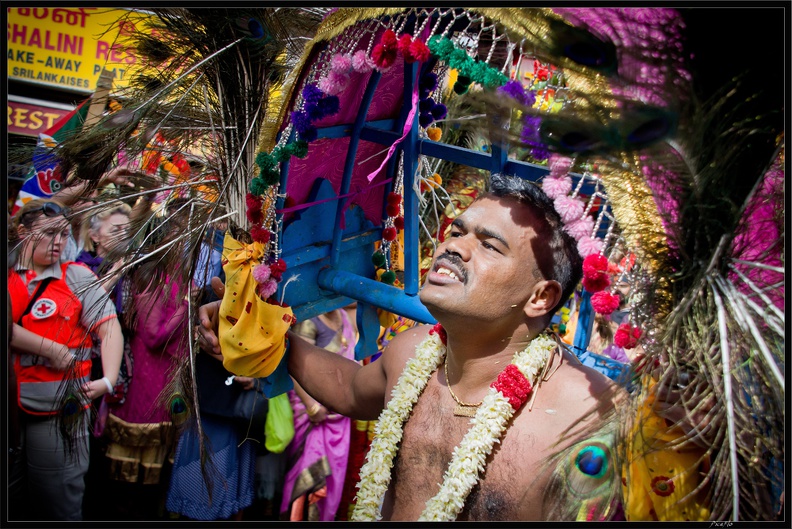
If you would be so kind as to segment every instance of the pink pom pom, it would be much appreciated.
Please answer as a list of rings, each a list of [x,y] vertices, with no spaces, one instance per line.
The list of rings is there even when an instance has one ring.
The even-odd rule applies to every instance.
[[[576,198],[566,196],[562,196],[554,199],[554,205],[562,220],[565,224],[582,217],[584,206],[583,202]]]
[[[265,264],[259,264],[252,269],[252,274],[254,278],[257,283],[262,284],[270,278],[271,272],[270,267]]]
[[[572,182],[570,177],[566,176],[563,176],[559,178],[547,177],[542,180],[542,188],[546,195],[552,199],[558,198],[562,196],[568,195],[572,188]]]
[[[318,86],[320,90],[329,95],[338,95],[346,86],[349,79],[348,75],[340,73],[332,70],[327,76],[320,80]]]
[[[268,279],[267,281],[259,285],[258,290],[259,295],[265,300],[272,296],[276,292],[277,288],[277,282],[272,279]]]
[[[641,328],[634,327],[628,323],[623,323],[618,328],[614,336],[614,344],[625,349],[631,349],[637,346],[639,340],[642,334]]]
[[[609,315],[614,312],[618,308],[620,301],[619,297],[606,291],[595,292],[591,297],[591,303],[594,310],[596,312],[603,315]]]
[[[566,175],[570,170],[572,162],[571,158],[555,154],[550,157],[548,161],[548,165],[550,169],[550,175],[557,178]]]
[[[352,68],[352,60],[350,54],[346,53],[347,54],[335,54],[331,59],[331,67],[332,71],[338,72],[344,74],[348,73]]]
[[[579,241],[584,238],[589,238],[593,231],[594,221],[590,216],[586,215],[565,225],[565,230],[575,239]]]
[[[352,57],[352,68],[357,72],[361,73],[365,73],[370,71],[374,68],[374,63],[364,50],[358,50]]]
[[[580,256],[584,258],[588,256],[588,255],[600,253],[602,249],[603,243],[601,239],[589,237],[585,237],[577,241],[578,242],[577,246]]]

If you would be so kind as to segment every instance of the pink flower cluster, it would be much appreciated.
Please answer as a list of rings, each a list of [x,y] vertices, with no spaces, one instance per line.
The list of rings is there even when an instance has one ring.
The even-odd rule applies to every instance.
[[[625,349],[631,349],[637,346],[639,340],[642,334],[641,329],[633,326],[628,323],[622,323],[618,328],[614,336],[614,344]]]

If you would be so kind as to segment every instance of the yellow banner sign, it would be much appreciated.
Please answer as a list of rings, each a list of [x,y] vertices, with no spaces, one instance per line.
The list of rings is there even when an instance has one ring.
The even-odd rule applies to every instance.
[[[138,62],[134,52],[124,44],[125,36],[148,15],[124,9],[92,8],[63,8],[44,7],[40,8],[7,8],[7,46],[8,78],[56,86],[87,93],[93,92],[102,69],[106,68],[114,74],[114,91],[127,86],[128,72]]]

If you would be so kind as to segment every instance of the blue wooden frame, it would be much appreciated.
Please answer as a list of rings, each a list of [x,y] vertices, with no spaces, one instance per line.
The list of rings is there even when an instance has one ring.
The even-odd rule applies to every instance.
[[[344,208],[344,200],[334,200],[310,207],[280,233],[287,270],[280,285],[278,295],[291,305],[298,319],[303,320],[348,304],[354,300],[358,301],[358,326],[360,334],[355,357],[362,359],[376,353],[379,330],[377,307],[423,323],[434,323],[434,319],[418,299],[419,283],[419,246],[418,197],[409,191],[404,197],[404,270],[403,289],[375,281],[373,264],[352,263],[346,256],[354,254],[354,260],[360,261],[367,250],[369,262],[374,243],[381,238],[382,226],[371,226],[360,217],[350,223],[350,216],[362,215]],[[541,179],[549,170],[545,167],[508,158],[508,145],[492,145],[489,154],[420,138],[417,112],[410,130],[398,148],[403,156],[404,188],[410,190],[419,158],[423,155],[493,172],[517,176],[534,181]],[[419,73],[419,63],[404,64],[404,92],[402,108],[398,118],[367,122],[366,118],[381,75],[375,71],[370,78],[354,122],[318,129],[318,138],[335,138],[350,137],[339,195],[343,196],[349,192],[359,141],[363,140],[388,146],[393,144],[400,136],[412,105],[412,92]],[[593,315],[588,295],[584,293],[574,342],[576,351],[585,352],[589,339]],[[310,301],[301,300],[294,292],[300,286],[284,288],[290,278],[298,273],[304,285],[315,284],[317,299]],[[334,230],[331,237],[317,237],[318,224],[332,215],[335,219],[333,226],[340,226],[341,215],[346,215],[347,228]],[[392,179],[398,170],[395,155],[386,166],[386,175]],[[288,161],[281,166],[281,189],[286,189],[289,167]],[[591,183],[585,181],[581,192],[589,194],[594,190]],[[576,185],[583,176],[572,173]],[[277,203],[278,210],[284,205],[282,196]],[[316,193],[327,195],[327,190],[317,189]]]

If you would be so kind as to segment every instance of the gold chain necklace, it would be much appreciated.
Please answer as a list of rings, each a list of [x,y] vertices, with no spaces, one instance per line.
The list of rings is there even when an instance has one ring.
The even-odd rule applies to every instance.
[[[465,417],[471,417],[475,416],[476,411],[483,401],[474,404],[462,402],[455,394],[452,390],[448,375],[448,354],[444,360],[444,373],[448,390],[453,399],[457,404],[453,412],[454,416]]]

